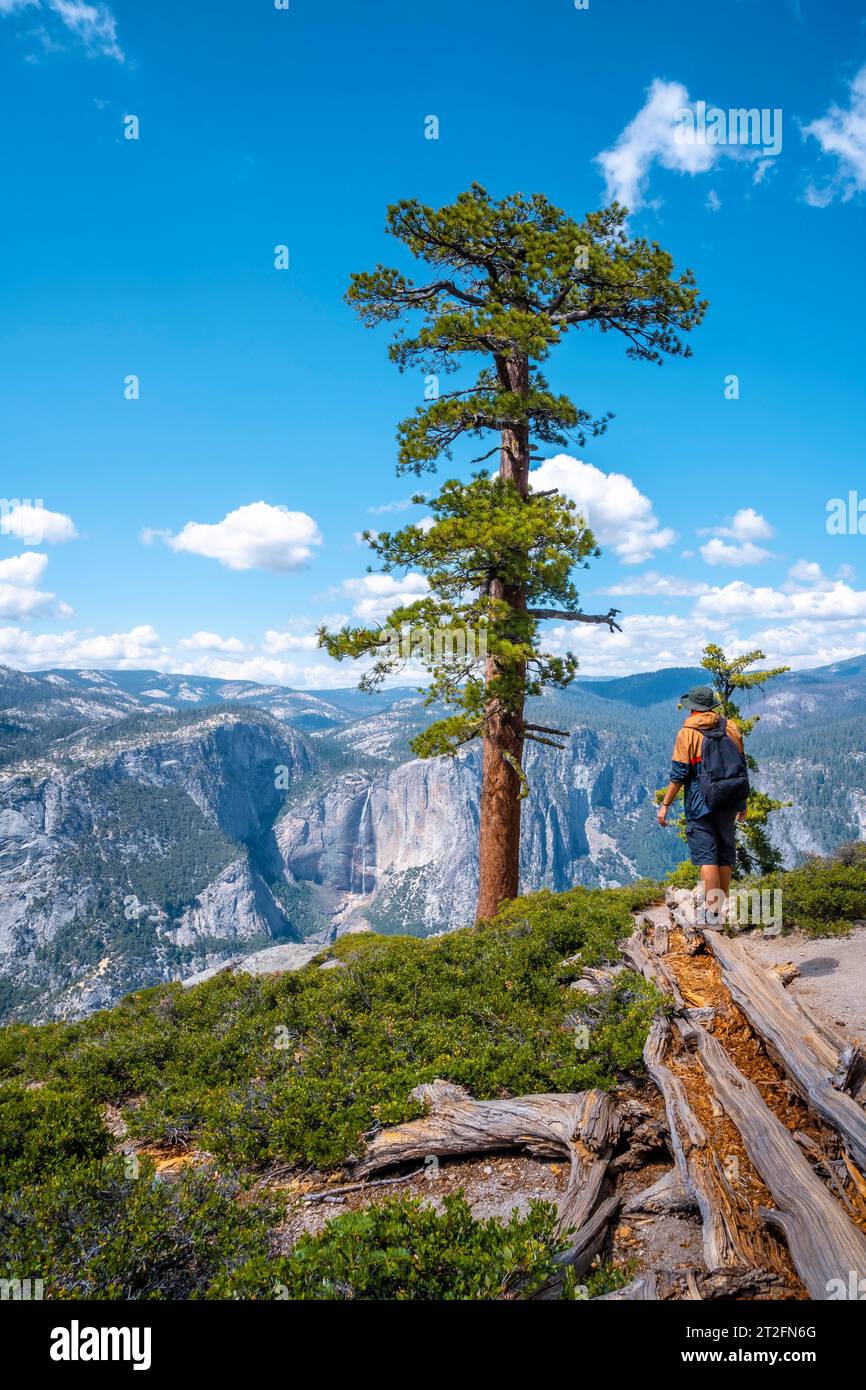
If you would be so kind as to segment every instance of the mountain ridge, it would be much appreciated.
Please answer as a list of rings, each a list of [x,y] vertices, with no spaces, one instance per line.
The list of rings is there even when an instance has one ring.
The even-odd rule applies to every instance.
[[[8,1016],[75,1016],[112,1002],[130,988],[219,968],[221,962],[279,942],[324,942],[355,929],[430,935],[471,921],[477,869],[478,749],[469,747],[453,760],[418,761],[409,751],[410,738],[432,717],[417,692],[403,687],[368,697],[359,692],[295,692],[287,687],[149,672],[22,673],[0,667],[0,732],[7,731],[0,767],[0,980]],[[681,715],[675,707],[692,668],[666,668],[610,682],[581,682],[536,701],[536,718],[571,732],[564,751],[529,749],[521,858],[522,889],[606,886],[662,875],[684,857],[681,841],[655,824],[652,790],[666,780],[671,741]],[[761,764],[760,786],[797,804],[778,814],[774,831],[789,863],[862,835],[866,824],[865,657],[777,680],[753,707],[763,717],[751,742]]]

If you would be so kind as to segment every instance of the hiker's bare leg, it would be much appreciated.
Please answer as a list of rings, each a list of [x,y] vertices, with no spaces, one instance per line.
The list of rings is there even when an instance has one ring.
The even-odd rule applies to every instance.
[[[730,888],[732,873],[732,866],[720,866],[719,870],[720,886],[723,892],[727,895]]]
[[[721,922],[724,903],[724,897],[721,891],[722,887],[721,876],[725,871],[716,865],[703,865],[700,870],[704,890],[705,904],[705,913],[707,925],[716,925]]]
[[[700,870],[701,877],[706,894],[712,890],[721,888],[720,874],[725,870],[720,870],[719,866],[713,865],[703,865]]]

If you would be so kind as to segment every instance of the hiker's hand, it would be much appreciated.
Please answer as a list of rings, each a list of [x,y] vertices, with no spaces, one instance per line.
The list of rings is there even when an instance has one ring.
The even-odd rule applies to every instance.
[[[657,819],[660,826],[664,828],[667,824],[668,807],[664,805],[660,805],[657,814]]]
[[[742,822],[746,820],[748,814],[747,809],[743,809],[737,813],[737,819]]]

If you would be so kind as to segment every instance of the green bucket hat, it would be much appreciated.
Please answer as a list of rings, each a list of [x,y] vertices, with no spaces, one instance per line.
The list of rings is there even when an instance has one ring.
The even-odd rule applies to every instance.
[[[680,697],[680,703],[693,711],[710,712],[717,708],[719,702],[713,688],[708,686],[694,686]]]

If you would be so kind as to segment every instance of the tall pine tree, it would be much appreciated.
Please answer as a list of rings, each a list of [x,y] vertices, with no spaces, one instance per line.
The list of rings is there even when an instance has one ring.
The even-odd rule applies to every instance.
[[[428,698],[451,708],[412,744],[419,756],[452,752],[474,736],[483,738],[478,917],[488,917],[518,892],[520,806],[526,787],[522,764],[526,739],[556,743],[563,733],[525,722],[525,700],[550,684],[568,684],[577,669],[576,657],[543,653],[539,623],[545,619],[616,626],[616,612],[584,614],[570,573],[598,553],[592,534],[572,503],[558,494],[533,492],[529,483],[533,446],[577,444],[603,432],[611,415],[595,416],[552,392],[540,367],[570,330],[581,328],[622,335],[628,357],[653,363],[689,353],[681,338],[701,321],[705,310],[690,270],[676,277],[671,257],[656,244],[627,234],[624,209],[613,205],[576,222],[540,195],[512,195],[497,201],[475,185],[438,210],[407,199],[388,208],[387,228],[430,273],[422,284],[387,266],[352,276],[347,298],[365,324],[399,323],[389,354],[400,369],[421,369],[434,381],[475,357],[481,364],[473,382],[429,399],[398,426],[398,473],[431,473],[459,439],[494,435],[497,442],[474,463],[499,455],[495,476],[477,473],[468,484],[449,480],[429,505],[432,521],[367,537],[385,572],[413,570],[427,576],[428,594],[393,611],[386,626],[322,631],[319,639],[333,657],[372,657],[361,683],[369,688],[399,669],[407,653],[393,635],[406,629],[439,633],[439,645],[421,644],[420,657],[430,673]],[[487,644],[483,661],[470,642],[482,632]],[[401,324],[410,316],[416,318],[411,334]]]

